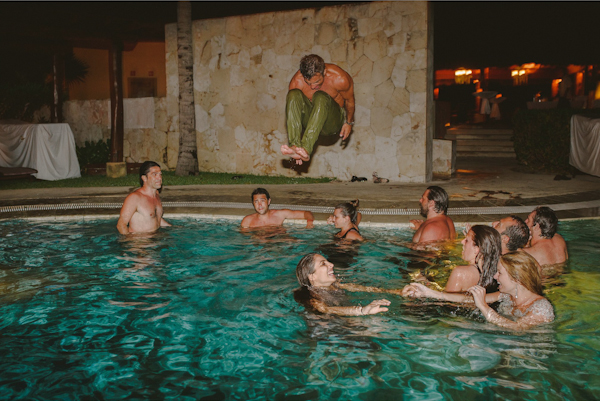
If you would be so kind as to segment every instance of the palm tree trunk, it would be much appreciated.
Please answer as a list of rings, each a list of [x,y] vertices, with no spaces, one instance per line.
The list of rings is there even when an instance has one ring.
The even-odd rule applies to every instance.
[[[176,170],[176,175],[180,176],[197,174],[198,170],[197,148],[196,141],[194,97],[193,88],[193,59],[192,36],[191,2],[187,1],[178,1],[178,23],[177,27],[179,86],[179,129],[180,133],[179,152]]]

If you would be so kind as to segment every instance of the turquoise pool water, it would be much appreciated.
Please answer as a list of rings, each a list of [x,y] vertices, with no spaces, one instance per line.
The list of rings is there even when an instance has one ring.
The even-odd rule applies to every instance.
[[[332,242],[333,228],[324,226],[311,230],[294,227],[271,238],[240,233],[236,223],[176,220],[176,226],[145,238],[125,239],[117,235],[114,220],[90,223],[13,221],[0,223],[0,399],[76,400],[80,399],[281,400],[415,400],[528,399],[533,400],[600,399],[600,342],[598,338],[600,287],[600,225],[597,221],[563,222],[559,228],[568,241],[571,260],[562,274],[549,282],[546,294],[556,308],[556,322],[528,333],[510,333],[484,322],[478,314],[462,307],[408,300],[387,294],[392,304],[388,313],[363,317],[329,317],[312,315],[294,301],[292,292],[297,286],[294,269],[301,256],[318,249],[337,262],[336,272],[346,281],[391,288],[402,287],[410,281],[410,274],[420,269],[444,283],[450,266],[460,262],[460,245],[449,251],[425,254],[408,250],[399,243],[410,238],[409,231],[366,228],[361,230],[369,240],[349,255]],[[365,304],[379,297],[375,294],[350,293],[350,302]]]

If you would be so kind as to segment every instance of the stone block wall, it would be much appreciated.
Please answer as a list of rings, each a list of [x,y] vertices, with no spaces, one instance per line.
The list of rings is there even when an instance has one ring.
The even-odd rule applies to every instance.
[[[375,170],[382,177],[401,182],[424,182],[430,179],[433,130],[433,97],[427,94],[432,76],[432,35],[429,27],[430,15],[427,2],[376,2],[207,20],[193,21],[194,81],[199,167],[205,171],[248,173],[291,176],[299,174],[286,166],[278,148],[287,141],[285,121],[285,100],[290,79],[298,69],[301,56],[312,53],[319,54],[328,63],[337,64],[354,78],[356,104],[355,125],[347,146],[342,148],[339,141],[332,143],[319,142],[308,169],[303,169],[303,174],[316,177],[327,176],[348,180],[352,175],[369,176]],[[167,115],[171,123],[168,134],[169,152],[176,152],[176,144],[170,139],[177,137],[178,95],[176,24],[166,25]]]
[[[178,151],[169,150],[169,129],[172,125],[171,117],[168,117],[167,108],[167,98],[146,98],[124,99],[124,153],[125,161],[138,163],[148,160],[153,160],[161,164],[163,168],[173,169],[176,165],[176,157],[170,161],[168,154]],[[75,140],[77,146],[83,146],[86,141],[94,141],[110,139],[110,99],[101,100],[68,101],[63,104],[64,121],[69,124],[73,132]]]

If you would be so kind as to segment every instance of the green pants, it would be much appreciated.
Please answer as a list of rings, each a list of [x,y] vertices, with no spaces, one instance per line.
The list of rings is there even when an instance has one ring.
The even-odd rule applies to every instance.
[[[309,155],[312,154],[314,145],[320,134],[327,135],[333,135],[340,132],[345,121],[345,111],[333,98],[323,91],[317,91],[313,96],[312,103],[303,93],[300,89],[292,89],[287,93],[286,104],[287,127],[289,142],[289,146],[294,146],[301,147],[306,150]]]

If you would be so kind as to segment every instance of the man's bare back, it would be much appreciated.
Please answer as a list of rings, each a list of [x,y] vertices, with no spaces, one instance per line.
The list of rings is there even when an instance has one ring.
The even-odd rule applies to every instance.
[[[319,87],[308,85],[299,70],[290,81],[289,90],[295,89],[299,89],[312,101],[313,96],[318,90],[323,91],[333,98],[342,108],[346,106],[346,102],[351,94],[352,105],[354,106],[353,85],[353,81],[349,74],[335,64],[325,64],[326,69],[323,79],[323,83]]]
[[[456,238],[456,234],[453,221],[447,215],[440,215],[423,221],[421,220],[411,220],[417,230],[414,235],[412,241],[413,243],[426,242],[431,242],[447,240],[453,240]]]
[[[540,265],[550,265],[563,263],[568,259],[568,255],[566,243],[562,236],[555,234],[552,238],[541,238],[536,240],[532,240],[532,244],[531,247],[526,247],[522,249],[536,259]]]
[[[427,217],[425,221],[421,220],[409,220],[413,227],[416,231],[412,240],[413,243],[426,243],[450,240],[456,239],[456,234],[453,221],[446,215],[448,206],[448,196],[446,192],[443,188],[436,186],[429,186],[419,200],[421,216]]]

